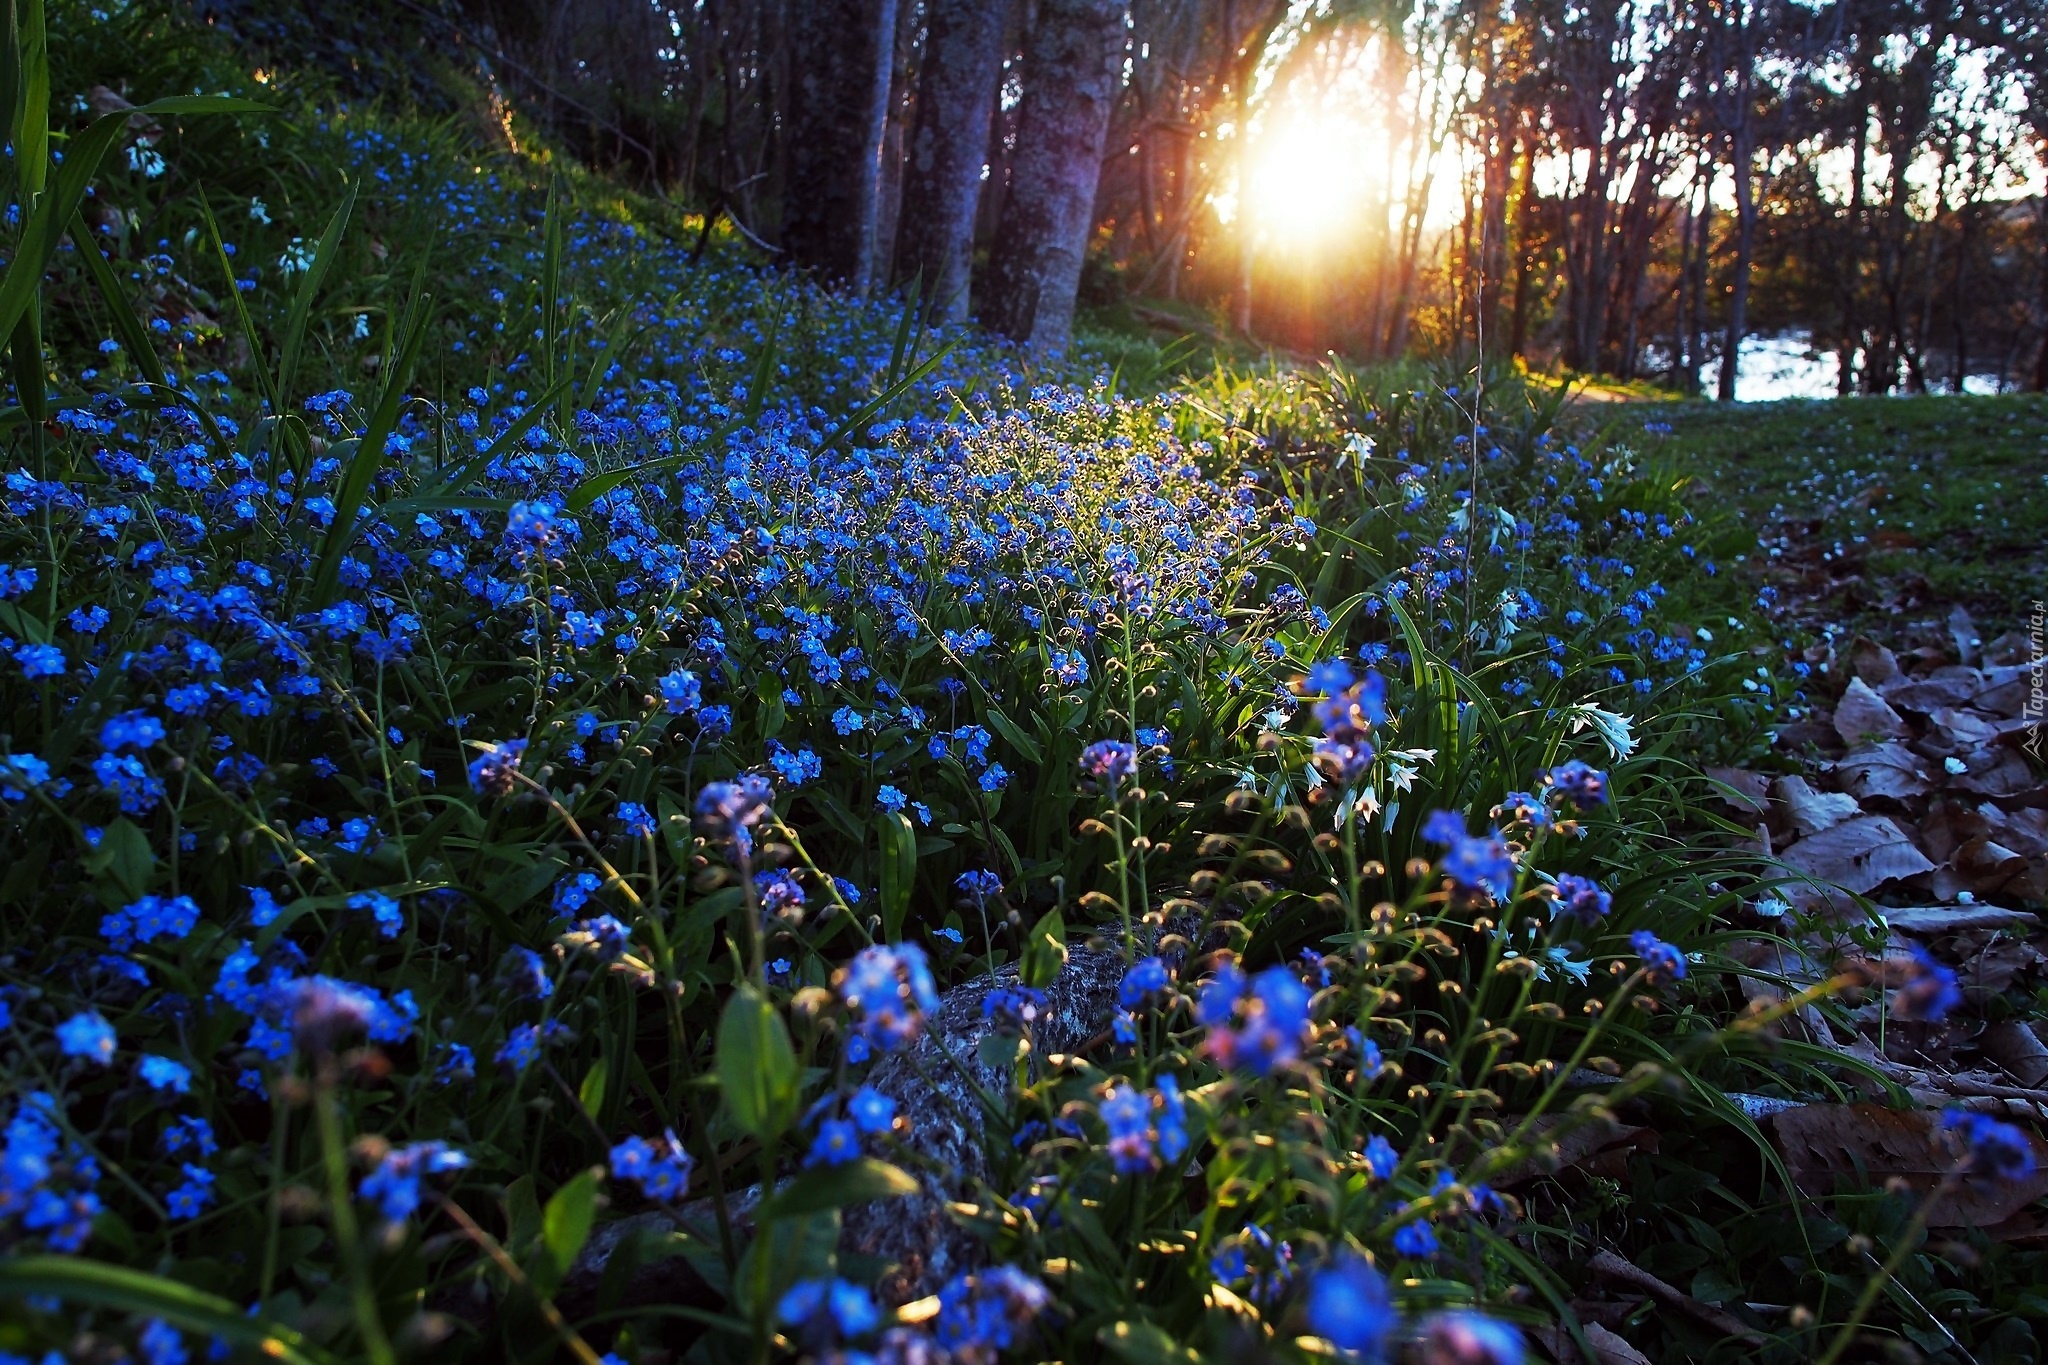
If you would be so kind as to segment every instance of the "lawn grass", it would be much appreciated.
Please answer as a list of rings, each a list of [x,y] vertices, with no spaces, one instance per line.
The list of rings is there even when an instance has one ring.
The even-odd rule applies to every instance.
[[[1730,405],[1694,401],[1583,406],[1577,423],[1642,443],[1646,451],[1679,457],[1695,473],[1709,502],[1733,505],[1760,535],[1817,544],[1843,625],[1883,630],[1893,618],[1941,617],[1957,603],[1969,609],[1986,639],[2023,625],[2048,576],[2048,395],[1858,398]]]

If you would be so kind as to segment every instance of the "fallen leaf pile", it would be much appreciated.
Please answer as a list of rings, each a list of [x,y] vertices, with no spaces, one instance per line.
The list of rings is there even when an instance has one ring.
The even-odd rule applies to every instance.
[[[1765,931],[1738,952],[1761,975],[1743,985],[1752,1000],[1767,1003],[1846,968],[1866,983],[1847,1038],[1814,1007],[1799,1012],[1785,1027],[1881,1074],[1930,1106],[1957,1104],[2037,1121],[2048,1117],[2048,1039],[2021,1019],[1994,1023],[2048,981],[2048,941],[2040,914],[2048,904],[2048,770],[2041,694],[2048,666],[2026,638],[2015,633],[1982,644],[1967,613],[1958,608],[1949,616],[1947,648],[1926,644],[1901,654],[1861,635],[1842,648],[1827,640],[1807,651],[1816,694],[1828,698],[1779,731],[1779,748],[1800,760],[1803,772],[1776,776],[1738,769],[1710,769],[1728,806],[1755,829],[1757,848],[1784,866],[1788,879],[1760,901]],[[1885,988],[1903,981],[1920,947],[1955,970],[1965,1006],[1939,1024],[1901,1021],[1888,1011]],[[1868,1151],[1857,1154],[1871,1170],[1879,1164]]]

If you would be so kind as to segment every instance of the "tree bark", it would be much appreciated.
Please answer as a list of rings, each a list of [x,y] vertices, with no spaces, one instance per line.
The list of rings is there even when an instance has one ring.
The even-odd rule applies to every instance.
[[[1110,115],[1119,96],[1120,61],[1125,47],[1124,0],[1043,0],[1028,51],[1025,83],[1010,189],[992,250],[983,320],[992,330],[1025,344],[1033,352],[1048,359],[1063,354],[1069,344],[1081,271],[1093,223],[1094,202]]]
[[[931,0],[925,53],[904,181],[893,273],[900,284],[918,276],[933,319],[958,322],[967,315],[973,238],[997,86],[1000,79],[1009,0]]]
[[[1747,108],[1738,114],[1732,137],[1731,162],[1734,175],[1737,212],[1735,254],[1728,320],[1719,375],[1718,396],[1721,401],[1734,401],[1739,363],[1739,346],[1747,331],[1747,313],[1756,214],[1752,176],[1753,151]]]
[[[804,0],[791,6],[788,18],[792,83],[789,102],[782,245],[791,263],[859,296],[868,290],[879,203],[878,160],[887,115],[897,0]]]
[[[2040,265],[2039,296],[2039,309],[2042,338],[2030,384],[2031,391],[2038,393],[2048,392],[2048,198],[2036,204],[2036,224],[2042,245],[2042,259]]]

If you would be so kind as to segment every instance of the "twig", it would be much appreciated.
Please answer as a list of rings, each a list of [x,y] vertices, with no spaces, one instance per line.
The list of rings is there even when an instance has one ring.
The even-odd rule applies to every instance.
[[[582,1365],[602,1365],[601,1358],[562,1316],[550,1297],[542,1295],[498,1241],[479,1226],[457,1202],[444,1196],[438,1199],[442,1207],[512,1281],[532,1294],[543,1316],[564,1344]]]
[[[1763,1345],[1767,1339],[1760,1333],[1725,1311],[1696,1299],[1611,1251],[1601,1250],[1588,1261],[1588,1269],[1601,1278],[1640,1290],[1664,1305],[1683,1313],[1724,1336],[1741,1340],[1751,1345]]]

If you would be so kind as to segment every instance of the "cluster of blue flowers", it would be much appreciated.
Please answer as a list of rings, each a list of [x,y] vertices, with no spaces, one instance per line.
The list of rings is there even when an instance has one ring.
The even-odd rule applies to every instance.
[[[957,344],[885,417],[848,425],[896,371],[897,305],[857,306],[714,258],[700,263],[640,228],[598,215],[566,216],[558,353],[534,345],[547,253],[537,195],[338,116],[313,136],[358,172],[378,212],[432,213],[476,248],[446,262],[445,291],[480,302],[434,334],[467,379],[445,402],[405,404],[373,468],[351,459],[370,434],[372,395],[287,392],[280,411],[243,378],[208,368],[217,336],[183,321],[164,337],[174,394],[122,387],[142,372],[120,345],[97,356],[52,421],[54,455],[0,481],[0,698],[19,719],[0,745],[0,802],[15,848],[34,850],[0,983],[0,1032],[17,1031],[49,1080],[13,1100],[0,1190],[0,1233],[13,1245],[90,1250],[94,1218],[157,1203],[169,1225],[263,1226],[250,1173],[325,1159],[298,1117],[309,1093],[344,1112],[356,1195],[401,1246],[461,1193],[533,1175],[544,1190],[607,1157],[613,1195],[677,1205],[731,1174],[731,1128],[712,1108],[700,1043],[742,985],[796,1038],[782,1170],[811,1183],[894,1158],[916,1128],[879,1066],[917,1068],[948,982],[978,982],[989,1056],[1008,1059],[999,1165],[1022,1191],[1002,1213],[998,1262],[1044,1267],[1052,1238],[1096,1236],[1120,1181],[1137,1217],[1248,1161],[1232,1199],[1287,1186],[1256,1163],[1301,1159],[1321,1138],[1293,1093],[1309,1084],[1356,1110],[1392,1090],[1406,1045],[1356,992],[1398,1008],[1372,936],[1415,927],[1360,906],[1340,938],[1288,958],[1265,935],[1297,908],[1283,872],[1220,893],[1183,882],[1181,859],[1208,859],[1193,821],[1255,787],[1274,812],[1405,842],[1399,793],[1440,791],[1389,694],[1408,688],[1415,638],[1483,660],[1533,712],[1687,686],[1708,666],[1703,635],[1667,620],[1657,573],[1683,554],[1686,519],[1633,508],[1621,470],[1539,441],[1533,475],[1481,432],[1360,466],[1353,509],[1327,493],[1321,468],[1281,483],[1183,405],[1021,380],[996,343],[940,332]],[[1204,1251],[1214,1281],[1264,1313],[1301,1305],[1311,1331],[1369,1357],[1402,1329],[1376,1258],[1433,1259],[1494,1196],[1454,1181],[1423,1143],[1361,1132],[1308,1164],[1341,1172],[1375,1212],[1354,1250],[1336,1250],[1292,1208],[1236,1204]],[[1418,894],[1522,949],[1618,960],[1628,924],[1588,861],[1545,877],[1610,802],[1607,771],[1568,759],[1475,824],[1438,810],[1421,821]],[[1001,1263],[950,1277],[923,1325],[895,1324],[847,1261],[754,1307],[787,1346],[822,1357],[987,1360],[1032,1349],[1071,1318],[1045,1281]],[[1045,947],[1034,916],[1061,931],[1107,929],[1115,886],[1129,961],[1106,1038],[1079,1059],[1043,1047],[1052,1006],[1001,958]],[[1372,512],[1392,567],[1345,616],[1314,582],[1333,542],[1316,523]],[[1490,1318],[1458,1311],[1412,1324],[1422,1359],[1514,1365],[1520,1339]],[[312,249],[250,206],[234,286],[261,305]],[[1644,990],[1676,988],[1687,957],[1647,929],[1630,938]],[[1900,992],[1900,1014],[1937,1018],[1953,1001],[1930,972]],[[1999,1132],[1960,1132],[1976,1169],[2020,1164]],[[1119,845],[1114,875],[1073,819],[1092,805]],[[146,1359],[184,1359],[176,1331],[144,1324]],[[1277,934],[1336,935],[1341,914],[1288,920]],[[220,1274],[246,1300],[258,1274],[232,1252]],[[547,397],[555,372],[590,376],[568,398]],[[75,534],[52,565],[47,527]]]

